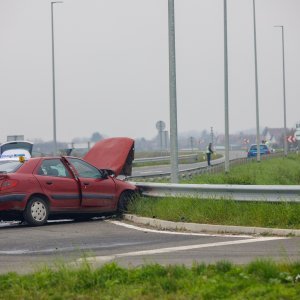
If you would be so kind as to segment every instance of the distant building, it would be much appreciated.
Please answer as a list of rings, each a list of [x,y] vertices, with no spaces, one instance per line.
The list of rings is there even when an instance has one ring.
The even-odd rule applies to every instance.
[[[271,143],[271,144],[275,146],[279,146],[283,144],[284,129],[282,128],[273,128],[265,127],[265,128],[262,133],[262,139]]]
[[[262,140],[269,142],[273,147],[283,147],[284,143],[284,129],[282,128],[273,128],[265,127],[265,128],[262,133]],[[287,137],[291,135],[292,136],[294,136],[295,130],[296,129],[287,129]]]

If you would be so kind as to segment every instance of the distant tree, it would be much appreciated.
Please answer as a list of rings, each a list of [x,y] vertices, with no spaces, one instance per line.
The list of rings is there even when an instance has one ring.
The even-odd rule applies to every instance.
[[[102,140],[103,138],[103,136],[98,132],[96,132],[92,134],[91,139],[92,142],[96,142]]]
[[[72,139],[72,143],[85,143],[89,141],[89,138],[85,137],[76,137]]]
[[[201,135],[201,139],[205,139],[204,140],[208,137],[208,133],[206,129],[204,129],[203,131],[202,129]]]
[[[135,152],[149,151],[154,149],[156,144],[154,140],[151,141],[147,140],[143,137],[141,138],[139,138],[135,139]]]

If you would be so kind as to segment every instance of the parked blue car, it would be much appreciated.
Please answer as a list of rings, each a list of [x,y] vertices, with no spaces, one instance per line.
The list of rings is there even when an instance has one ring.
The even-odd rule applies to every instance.
[[[251,145],[248,151],[248,155],[247,153],[248,158],[251,157],[256,157],[257,155],[257,146],[258,145],[254,144],[252,145]],[[270,154],[271,152],[267,145],[263,144],[260,144],[260,154],[263,155]]]

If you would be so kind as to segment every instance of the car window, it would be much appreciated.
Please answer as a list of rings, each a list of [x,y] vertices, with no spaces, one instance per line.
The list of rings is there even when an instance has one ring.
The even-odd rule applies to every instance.
[[[73,166],[77,172],[79,176],[79,177],[88,178],[102,178],[102,174],[101,171],[87,163],[79,159],[73,158],[68,158],[68,160]]]
[[[268,150],[268,149],[267,145],[260,145],[260,150]],[[252,145],[250,148],[250,150],[257,150],[257,145]]]
[[[4,161],[0,161],[0,172],[14,173],[17,170],[21,167],[23,163],[22,163],[18,161],[2,160]]]
[[[38,170],[38,174],[41,175],[47,176],[62,177],[71,177],[71,176],[69,172],[61,161],[60,159],[46,159],[45,161],[44,159]]]

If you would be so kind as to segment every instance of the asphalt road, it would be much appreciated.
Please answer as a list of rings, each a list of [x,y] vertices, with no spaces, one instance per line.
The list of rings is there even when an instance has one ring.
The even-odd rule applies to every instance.
[[[169,165],[153,165],[155,166],[135,167],[133,168],[132,172],[132,176],[144,176],[160,174],[165,173],[170,173],[171,171],[171,166]],[[179,164],[179,167],[178,165],[180,171],[189,170],[189,169],[207,167],[207,162],[205,161],[203,162],[194,163],[186,164]],[[244,151],[230,151],[229,154],[229,158],[230,160],[238,158],[246,157],[247,153]],[[217,164],[221,162],[224,162],[224,156],[223,157],[215,160],[212,160],[211,163],[212,165]],[[222,151],[218,151],[218,153],[225,155]]]
[[[140,227],[114,219],[99,219],[85,222],[62,221],[50,223],[44,226],[36,227],[30,227],[23,225],[10,225],[4,222],[0,226],[0,273],[11,271],[26,273],[37,269],[45,265],[54,265],[58,262],[63,261],[67,263],[76,264],[84,257],[88,257],[92,264],[98,266],[108,262],[114,261],[123,266],[138,266],[145,263],[176,264],[184,264],[189,266],[196,262],[203,262],[208,263],[223,260],[228,260],[239,264],[243,264],[262,257],[278,260],[299,260],[299,254],[300,238],[266,237],[239,235],[220,235],[184,233],[161,231]]]

